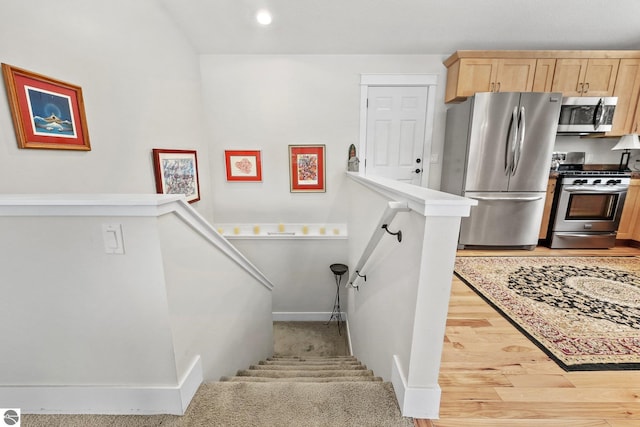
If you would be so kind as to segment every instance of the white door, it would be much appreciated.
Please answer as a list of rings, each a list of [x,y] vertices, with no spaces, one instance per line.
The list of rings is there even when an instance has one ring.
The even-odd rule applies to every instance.
[[[421,185],[424,162],[423,157],[428,90],[427,86],[403,86],[383,87],[369,86],[367,94],[366,144],[366,158],[365,169],[367,175],[374,175],[402,181],[417,185]]]

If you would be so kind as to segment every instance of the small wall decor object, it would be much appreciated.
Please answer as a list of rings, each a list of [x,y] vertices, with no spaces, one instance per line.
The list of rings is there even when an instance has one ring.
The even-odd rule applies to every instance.
[[[289,145],[290,192],[325,192],[325,145]]]
[[[192,203],[200,200],[197,155],[195,150],[153,149],[153,155],[156,186],[157,193],[162,194],[184,194],[188,202]]]
[[[225,155],[226,175],[227,181],[251,181],[258,182],[262,181],[262,176],[261,153],[259,150],[225,150]]]
[[[350,144],[349,150],[347,170],[351,172],[358,172],[359,170],[359,162],[360,162],[357,156],[356,155],[356,148],[354,144]]]
[[[84,104],[81,87],[50,78],[39,74],[2,63],[2,70],[13,120],[18,146],[22,148],[73,150],[87,151],[91,150],[84,108]]]

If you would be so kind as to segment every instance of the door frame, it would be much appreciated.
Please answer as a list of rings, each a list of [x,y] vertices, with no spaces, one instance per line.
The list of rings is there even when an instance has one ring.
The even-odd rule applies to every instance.
[[[425,129],[423,145],[423,168],[420,185],[427,188],[429,179],[431,150],[433,134],[433,127],[435,112],[435,99],[438,76],[435,74],[361,74],[360,84],[361,88],[360,105],[360,128],[359,147],[358,151],[360,159],[366,159],[367,100],[368,90],[371,86],[391,87],[395,86],[399,87],[406,86],[412,87],[421,86],[427,87],[427,101],[425,123]],[[366,175],[366,165],[363,160],[363,164],[358,173],[363,176]]]

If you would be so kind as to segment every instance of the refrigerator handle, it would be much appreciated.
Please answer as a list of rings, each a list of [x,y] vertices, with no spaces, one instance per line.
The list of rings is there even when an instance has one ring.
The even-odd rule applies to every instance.
[[[505,149],[504,163],[505,171],[505,175],[510,175],[512,172],[512,165],[511,161],[513,160],[513,151],[514,151],[517,139],[517,129],[518,125],[517,121],[518,107],[514,107],[514,108],[509,126],[509,132],[507,133],[507,137]],[[513,137],[513,143],[510,141]]]
[[[511,176],[515,175],[517,169],[520,161],[523,145],[524,140],[526,132],[526,118],[525,109],[523,105],[520,111],[519,124],[519,135],[517,145],[514,151],[514,158],[512,164],[512,171]]]

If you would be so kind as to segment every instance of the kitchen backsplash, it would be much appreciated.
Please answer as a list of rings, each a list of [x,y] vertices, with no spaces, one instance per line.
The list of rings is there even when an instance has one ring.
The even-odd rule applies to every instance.
[[[567,152],[578,151],[585,152],[585,164],[619,164],[622,151],[612,151],[611,148],[618,142],[619,138],[582,138],[578,136],[557,136],[553,151],[560,152]],[[633,170],[640,170],[640,161],[636,166],[636,159],[640,159],[640,151],[631,152],[631,157],[629,163],[629,168]]]

